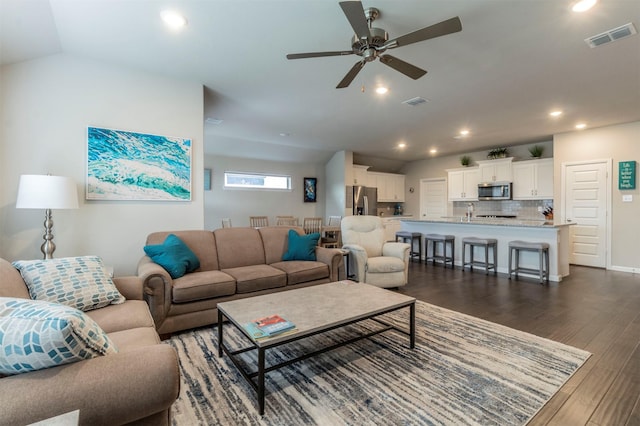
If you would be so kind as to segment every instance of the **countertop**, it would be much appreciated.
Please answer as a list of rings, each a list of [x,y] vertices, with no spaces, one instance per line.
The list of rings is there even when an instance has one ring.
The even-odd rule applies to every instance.
[[[550,228],[557,228],[576,224],[574,223],[559,223],[551,221],[531,219],[481,218],[472,218],[470,222],[464,217],[443,217],[439,219],[425,219],[421,220],[409,218],[401,218],[405,222],[430,223],[446,223],[468,225],[486,225],[512,227],[527,227]]]

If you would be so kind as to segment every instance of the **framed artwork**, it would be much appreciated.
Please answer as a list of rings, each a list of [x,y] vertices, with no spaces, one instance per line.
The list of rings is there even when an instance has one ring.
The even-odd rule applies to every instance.
[[[192,144],[190,139],[132,132],[120,130],[92,127],[88,127],[87,138],[87,167],[86,200],[141,200],[164,201],[191,201],[191,178]]]
[[[204,189],[205,191],[209,191],[211,190],[212,176],[212,170],[205,167],[204,172]]]
[[[316,202],[317,196],[317,178],[305,177],[304,180],[304,202]]]

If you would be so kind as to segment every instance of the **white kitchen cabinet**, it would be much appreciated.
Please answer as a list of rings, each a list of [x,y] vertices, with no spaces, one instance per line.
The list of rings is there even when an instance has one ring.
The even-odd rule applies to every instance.
[[[479,182],[480,174],[478,166],[473,168],[455,169],[448,169],[448,201],[478,201],[478,194],[477,187]]]
[[[367,169],[371,166],[357,165],[353,165],[353,185],[359,185],[366,186],[369,184],[368,179],[368,174]]]
[[[404,192],[405,178],[404,175],[376,172],[369,172],[369,186],[375,186],[378,190],[377,202],[405,202]]]
[[[541,159],[513,163],[513,194],[512,199],[517,200],[548,199],[553,199],[553,171],[554,173],[553,159]]]
[[[484,161],[477,161],[480,173],[480,183],[489,182],[512,182],[512,157],[508,158]]]

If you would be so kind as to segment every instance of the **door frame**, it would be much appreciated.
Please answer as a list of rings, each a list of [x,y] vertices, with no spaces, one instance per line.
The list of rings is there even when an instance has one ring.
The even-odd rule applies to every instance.
[[[450,211],[450,207],[451,203],[448,200],[448,182],[447,177],[440,177],[436,178],[421,178],[419,182],[420,182],[419,195],[419,220],[427,213],[423,209],[423,201],[421,196],[423,191],[423,187],[426,183],[433,182],[444,182],[446,195],[445,199],[447,215],[449,215]]]
[[[611,184],[612,174],[612,168],[613,162],[612,158],[599,159],[576,161],[563,162],[561,165],[561,223],[566,223],[566,175],[566,171],[569,166],[575,166],[593,164],[604,163],[606,172],[605,180],[606,202],[606,216],[605,220],[606,224],[605,249],[605,269],[611,269],[611,243],[612,225],[611,221],[612,217],[611,211],[612,207],[612,188]]]

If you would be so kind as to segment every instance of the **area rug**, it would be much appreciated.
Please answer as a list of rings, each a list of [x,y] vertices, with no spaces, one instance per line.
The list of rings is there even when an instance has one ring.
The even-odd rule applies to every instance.
[[[485,425],[524,425],[530,420],[590,356],[588,352],[489,322],[422,302],[416,302],[416,348],[408,349],[408,337],[395,332],[387,332],[268,373],[266,377],[265,416],[258,415],[256,394],[227,357],[218,358],[216,327],[197,329],[174,336],[166,342],[178,350],[182,376],[180,396],[172,407],[173,425]],[[371,320],[267,351],[267,361],[282,360],[354,335],[358,331],[377,327]],[[246,346],[244,338],[231,326],[225,324],[225,341],[230,336],[229,345],[238,348]],[[385,316],[392,322],[407,325],[408,313],[408,309]]]

